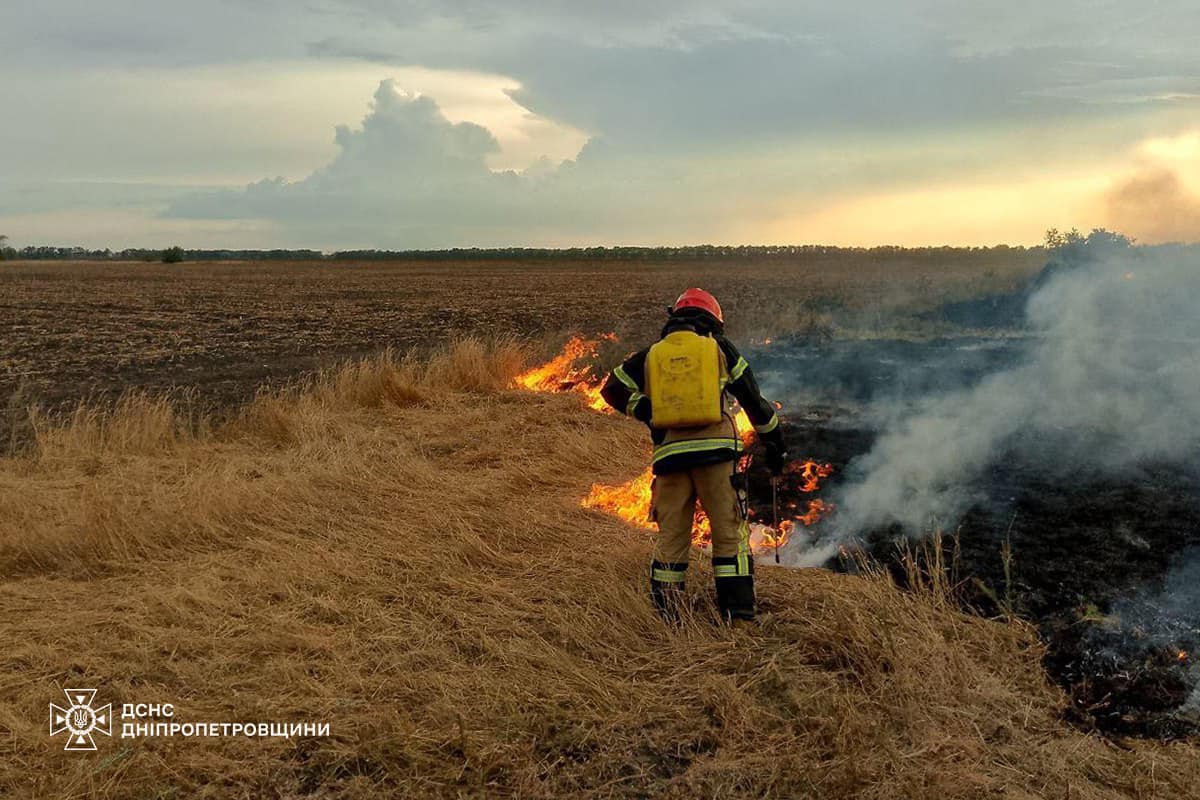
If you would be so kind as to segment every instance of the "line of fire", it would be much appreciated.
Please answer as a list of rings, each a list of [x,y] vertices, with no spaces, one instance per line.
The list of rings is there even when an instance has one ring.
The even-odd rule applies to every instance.
[[[751,545],[756,555],[774,551],[788,543],[797,528],[811,529],[835,510],[833,504],[815,495],[820,490],[822,481],[833,473],[833,465],[802,457],[788,464],[779,488],[781,495],[786,498],[783,505],[786,515],[776,527],[760,521],[761,513],[751,508]],[[572,392],[580,394],[589,408],[601,413],[612,413],[600,395],[600,382],[594,367],[600,343],[616,341],[616,335],[609,333],[593,338],[573,336],[555,357],[521,374],[516,383],[526,389],[542,392]],[[582,501],[583,506],[612,514],[641,528],[651,529],[655,527],[650,514],[652,473],[648,466],[645,471],[626,483],[615,485],[594,484],[590,492]],[[750,450],[755,441],[755,433],[744,411],[737,408],[733,418],[747,453],[739,459],[738,469],[745,472],[750,469],[754,457]],[[703,510],[698,507],[692,542],[703,549],[709,546],[711,532]]]

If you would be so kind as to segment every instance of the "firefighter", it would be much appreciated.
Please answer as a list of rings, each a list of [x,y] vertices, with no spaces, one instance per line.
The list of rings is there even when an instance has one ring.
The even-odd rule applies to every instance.
[[[674,617],[682,594],[689,557],[694,515],[697,499],[711,523],[712,559],[718,605],[726,620],[753,621],[756,612],[744,476],[735,469],[743,446],[731,411],[730,395],[742,406],[766,448],[766,461],[773,475],[781,475],[788,457],[775,410],[761,395],[750,366],[723,334],[724,320],[718,301],[706,291],[690,287],[677,298],[657,343],[630,356],[610,374],[601,391],[609,406],[648,425],[653,445],[652,516],[659,530],[651,566],[650,586],[653,602],[663,616]]]

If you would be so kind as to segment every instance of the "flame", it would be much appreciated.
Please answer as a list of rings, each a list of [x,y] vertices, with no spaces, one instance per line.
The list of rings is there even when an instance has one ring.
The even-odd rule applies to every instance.
[[[515,381],[524,388],[534,391],[560,391],[564,383],[574,383],[590,375],[590,368],[576,369],[575,363],[583,358],[594,356],[597,342],[573,336],[564,346],[563,350],[551,360],[518,376]]]
[[[1185,662],[1188,660],[1189,656],[1188,652],[1185,650],[1180,650],[1177,654],[1177,660],[1180,662]]]
[[[814,525],[826,516],[833,510],[834,506],[819,499],[809,500],[807,512],[795,519],[805,526],[810,527]]]
[[[538,392],[576,392],[582,395],[590,409],[602,412],[611,411],[600,394],[601,385],[590,363],[582,363],[595,359],[600,343],[606,341],[618,341],[614,333],[606,333],[592,340],[577,336],[571,338],[564,346],[561,352],[552,359],[517,376],[516,383],[519,387]]]
[[[711,547],[711,525],[709,520],[702,509],[697,509],[693,525],[692,542],[695,547],[706,548]]]
[[[812,460],[806,460],[802,462],[793,462],[785,469],[785,474],[799,474],[803,482],[798,489],[805,493],[811,493],[818,490],[822,480],[832,474],[833,468],[831,464],[827,463],[822,464]]]
[[[812,527],[834,511],[834,505],[818,498],[808,500],[805,512],[801,514],[793,513],[799,508],[795,502],[787,503],[787,510],[792,512],[792,519],[780,520],[778,532],[774,532],[768,526],[763,532],[762,536],[765,548],[774,549],[777,540],[780,547],[787,543],[798,524],[804,527]],[[811,459],[791,463],[785,468],[784,481],[790,476],[799,476],[801,483],[795,488],[804,493],[813,493],[819,489],[821,481],[831,475],[834,470],[832,464],[817,462]]]
[[[582,503],[583,507],[602,511],[618,517],[637,526],[649,529],[656,527],[649,517],[653,476],[651,469],[647,468],[642,474],[625,484],[614,485],[593,484],[589,493]]]
[[[584,396],[586,403],[591,410],[604,413],[612,413],[612,410],[604,399],[600,394],[601,386],[598,384],[591,385],[579,384],[577,390],[581,392]]]
[[[554,358],[519,375],[516,379],[517,386],[536,392],[573,392],[581,394],[590,409],[606,412],[612,411],[600,395],[600,383],[590,362],[595,359],[601,341],[617,341],[615,334],[609,333],[593,339],[576,336],[571,338]],[[631,481],[617,485],[594,484],[581,503],[583,507],[608,513],[642,529],[656,530],[657,526],[650,517],[653,476],[651,468],[647,469]],[[793,518],[780,521],[778,532],[757,523],[753,526],[760,535],[754,545],[755,553],[761,553],[785,545],[798,525],[810,528],[834,510],[833,505],[819,499],[810,499],[803,514],[795,514],[796,503],[787,504]],[[813,493],[819,489],[821,481],[833,472],[832,465],[807,459],[789,464],[784,477],[798,476],[800,483],[797,487],[802,493]],[[711,546],[711,525],[703,510],[697,509],[692,538],[694,545],[705,548]],[[756,439],[756,433],[744,409],[738,408],[733,416],[737,434],[748,449]],[[741,458],[739,468],[745,471],[753,460],[748,453]]]
[[[756,434],[747,414],[744,409],[738,408],[734,416],[734,421],[738,435],[741,439],[744,446],[748,448],[753,444],[756,438]]]
[[[657,526],[650,517],[653,476],[651,468],[647,468],[644,472],[629,482],[617,485],[593,484],[589,493],[581,503],[582,507],[603,511],[641,528],[656,530]],[[711,541],[711,526],[703,511],[698,509],[695,516],[692,540],[697,547],[708,547]]]
[[[589,493],[580,504],[584,507],[608,513],[645,530],[656,530],[657,526],[650,518],[653,475],[648,467],[644,472],[629,482],[617,485],[593,484]],[[806,528],[814,526],[834,510],[834,505],[820,499],[812,499],[807,502],[806,512],[781,521],[777,532],[764,525],[755,524],[761,538],[754,543],[754,552],[759,553],[771,551],[786,544],[798,525]],[[697,509],[692,536],[693,545],[703,548],[711,547],[711,525],[703,511]],[[816,480],[828,476],[832,471],[831,464],[817,465]],[[803,464],[817,464],[810,460]],[[788,504],[793,510],[796,504]]]
[[[778,547],[782,547],[788,540],[792,527],[790,523],[781,523],[781,530],[778,534],[770,528],[766,526],[760,526],[761,541],[755,551],[757,553],[773,551]]]

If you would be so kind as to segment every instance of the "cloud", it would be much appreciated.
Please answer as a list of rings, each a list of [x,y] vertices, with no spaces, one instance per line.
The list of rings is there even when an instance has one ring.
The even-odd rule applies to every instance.
[[[949,0],[844,4],[771,0],[623,0],[588,4],[535,0],[498,4],[474,0],[343,0],[224,2],[197,16],[194,0],[113,0],[102,7],[84,0],[57,0],[10,20],[11,46],[0,52],[0,95],[5,97],[6,123],[0,131],[0,179],[41,182],[67,206],[73,201],[65,185],[91,182],[240,187],[262,176],[287,176],[216,195],[193,195],[171,204],[169,215],[270,220],[280,241],[300,246],[482,244],[670,243],[761,239],[765,226],[783,218],[776,240],[826,239],[824,216],[794,228],[792,218],[885,193],[923,192],[938,184],[993,184],[1022,171],[1051,177],[1110,160],[1140,138],[1173,127],[1200,91],[1199,19],[1182,0],[1165,0],[1149,12],[1133,0],[1118,0],[1099,9],[1081,0],[1049,4],[1017,0],[1019,13]],[[360,99],[385,75],[436,98],[442,122],[480,125],[501,148],[464,157],[438,116],[403,104],[376,119],[384,145],[365,129],[332,146],[327,131],[358,113]],[[945,240],[1006,238],[1017,225],[957,235],[948,223],[929,235]],[[1091,218],[1019,222],[1019,229],[1090,224]],[[545,154],[554,167],[496,175],[496,168],[522,169]],[[432,159],[398,157],[430,145]],[[400,117],[415,127],[404,135]]]
[[[1147,15],[1129,26],[1129,8],[1096,10],[1074,0],[1054,9],[1030,7],[1017,24],[978,6],[943,0],[922,0],[909,4],[875,2],[839,7],[811,3],[743,2],[592,4],[586,13],[558,3],[516,3],[488,15],[487,32],[461,28],[448,48],[439,38],[453,20],[466,27],[480,4],[459,2],[435,17],[421,4],[381,5],[370,0],[339,0],[342,7],[379,13],[383,23],[367,32],[330,31],[309,44],[313,54],[363,57],[394,65],[412,59],[441,66],[465,66],[511,76],[522,85],[516,99],[536,113],[606,137],[628,148],[730,146],[883,128],[893,133],[1001,126],[1013,128],[1055,120],[1112,118],[1126,113],[1131,97],[1151,108],[1175,107],[1200,87],[1200,58],[1168,14]],[[1192,17],[1183,4],[1172,2],[1181,17]]]
[[[420,180],[433,173],[449,181],[461,176],[474,177],[486,170],[486,156],[499,150],[498,142],[486,128],[471,122],[449,123],[431,97],[401,92],[391,79],[382,81],[374,96],[373,111],[365,118],[361,131],[352,131],[346,126],[338,126],[335,141],[341,152],[332,164],[310,178],[317,186],[347,182],[369,182],[377,176],[377,170],[396,178]]]
[[[604,138],[591,139],[575,159],[554,163],[544,158],[523,172],[490,170],[486,159],[498,149],[496,139],[486,128],[469,122],[450,123],[431,97],[401,92],[392,80],[381,81],[370,110],[357,130],[339,125],[336,135],[337,154],[332,161],[301,180],[263,179],[241,189],[193,192],[168,205],[163,217],[175,219],[251,219],[271,221],[287,231],[285,238],[302,246],[423,248],[459,245],[499,246],[576,244],[581,241],[655,243],[674,240],[713,241],[735,216],[763,215],[772,198],[755,198],[758,184],[736,185],[732,171],[744,168],[736,163],[693,172],[684,161],[633,158],[609,148]]]
[[[480,214],[496,203],[517,178],[514,172],[494,173],[488,168],[487,157],[500,149],[496,139],[485,127],[469,122],[450,123],[431,97],[401,92],[392,80],[383,80],[375,92],[372,107],[358,131],[339,125],[335,137],[337,154],[333,161],[302,180],[264,179],[239,190],[193,193],[173,203],[164,216],[175,218],[220,219],[255,218],[273,220],[298,229],[343,231],[337,238],[369,242],[380,231],[393,231],[387,238],[422,245],[437,237],[436,230],[481,222]]]
[[[1103,5],[1072,0],[1049,4],[1026,0],[1002,9],[952,0],[917,0],[903,4],[880,0],[846,4],[749,0],[576,3],[529,0],[498,5],[477,0],[316,0],[301,7],[278,0],[216,4],[209,14],[193,14],[194,0],[112,0],[101,7],[84,0],[59,0],[49,9],[18,16],[7,29],[13,44],[0,57],[0,63],[32,65],[36,70],[59,72],[66,68],[240,64],[253,73],[261,63],[307,56],[366,59],[389,65],[480,70],[519,82],[521,101],[534,112],[636,146],[759,141],[875,126],[928,127],[1028,121],[1082,114],[1097,117],[1120,113],[1099,99],[1138,97],[1157,105],[1174,103],[1200,84],[1200,55],[1192,44],[1200,33],[1200,20],[1187,0],[1162,0],[1151,13],[1135,0],[1121,0]],[[128,31],[155,31],[143,41],[131,41]]]
[[[492,168],[522,168],[543,155],[560,160],[574,156],[588,136],[530,113],[506,94],[519,85],[510,78],[474,72],[404,68],[381,69],[378,65],[328,60],[291,61],[245,66],[232,65],[160,69],[95,70],[81,76],[34,70],[0,70],[0,90],[7,123],[0,127],[0,180],[72,182],[92,181],[234,186],[268,175],[303,176],[335,152],[331,132],[336,124],[360,117],[364,102],[385,75],[410,89],[436,98],[444,115],[453,122],[470,120],[490,129],[501,147],[488,158]]]

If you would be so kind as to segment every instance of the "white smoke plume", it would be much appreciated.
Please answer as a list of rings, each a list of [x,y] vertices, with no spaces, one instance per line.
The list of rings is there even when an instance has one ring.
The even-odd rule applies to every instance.
[[[930,396],[902,415],[881,434],[871,451],[850,465],[849,482],[836,498],[838,537],[848,537],[897,522],[912,534],[954,526],[975,500],[985,472],[1001,459],[1018,459],[1065,480],[1086,473],[1110,474],[1148,464],[1177,464],[1194,470],[1200,448],[1200,257],[1195,249],[1121,247],[1049,275],[1029,298],[1026,314],[1032,336],[1027,354],[1015,366],[990,375],[971,388]]]

